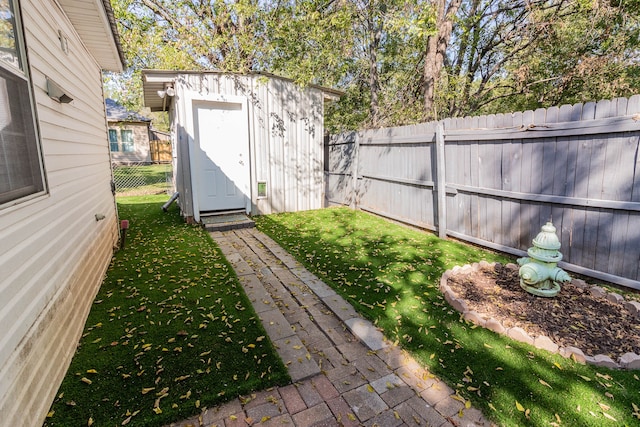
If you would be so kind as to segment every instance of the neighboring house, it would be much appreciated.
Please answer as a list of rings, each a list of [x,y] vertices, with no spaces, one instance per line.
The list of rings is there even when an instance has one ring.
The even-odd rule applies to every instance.
[[[110,98],[106,98],[105,101],[107,116],[110,148],[113,163],[151,163],[152,159],[150,151],[150,127],[151,119],[134,112],[130,111]]]
[[[0,3],[0,174],[0,422],[4,426],[42,425],[46,415],[69,365],[91,306],[118,241],[119,230],[114,197],[112,191],[107,127],[102,88],[101,70],[122,71],[124,64],[109,0],[8,0]]]
[[[324,200],[324,102],[339,99],[342,92],[312,85],[302,88],[290,80],[269,74],[237,74],[217,72],[162,71],[144,70],[143,75],[144,103],[154,111],[169,110],[174,147],[174,176],[182,214],[189,221],[200,222],[200,217],[214,212],[239,211],[254,214],[263,214],[321,208]]]

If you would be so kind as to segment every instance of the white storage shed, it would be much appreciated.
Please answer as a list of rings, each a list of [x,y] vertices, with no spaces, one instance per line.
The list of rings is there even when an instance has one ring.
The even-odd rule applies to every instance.
[[[315,86],[300,87],[290,80],[270,74],[235,74],[231,73],[145,70],[143,74],[144,102],[153,111],[169,110],[174,151],[174,171],[175,185],[182,214],[188,221],[200,222],[200,217],[212,213],[243,211],[251,215],[322,208],[324,199],[324,106],[327,101],[337,100],[342,93],[336,90]]]

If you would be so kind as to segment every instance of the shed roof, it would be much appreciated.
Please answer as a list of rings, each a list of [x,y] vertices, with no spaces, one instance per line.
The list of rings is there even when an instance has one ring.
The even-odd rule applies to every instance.
[[[125,61],[110,0],[58,0],[60,5],[78,33],[87,48],[96,60],[102,69],[109,71],[120,72],[124,69]]]
[[[106,97],[105,101],[107,117],[108,122],[109,121],[136,122],[151,122],[151,119],[132,111],[127,110],[126,108],[112,99]]]
[[[291,79],[264,72],[255,72],[246,74],[225,72],[221,71],[196,71],[192,70],[186,71],[164,70],[142,70],[143,86],[144,105],[154,111],[162,111],[167,107],[166,99],[160,96],[159,92],[165,91],[167,86],[173,83],[178,76],[182,74],[227,75],[256,75],[293,82]],[[318,89],[323,92],[325,100],[337,100],[345,93],[336,89],[315,85],[309,85],[310,87]]]

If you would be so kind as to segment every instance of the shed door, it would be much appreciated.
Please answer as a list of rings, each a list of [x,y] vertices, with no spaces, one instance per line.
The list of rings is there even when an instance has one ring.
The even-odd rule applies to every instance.
[[[196,170],[191,173],[197,185],[195,197],[198,201],[198,208],[200,212],[223,210],[248,209],[250,176],[249,161],[248,121],[247,113],[242,104],[231,102],[197,101],[193,106],[196,143]]]

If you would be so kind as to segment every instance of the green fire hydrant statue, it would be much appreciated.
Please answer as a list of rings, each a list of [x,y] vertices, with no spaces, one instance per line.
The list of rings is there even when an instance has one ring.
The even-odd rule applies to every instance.
[[[547,222],[542,228],[540,233],[534,238],[532,243],[535,245],[527,250],[529,257],[519,258],[517,261],[520,266],[519,273],[521,287],[528,292],[535,295],[545,297],[552,297],[557,295],[560,290],[560,283],[568,282],[572,279],[566,272],[556,265],[562,258],[562,254],[558,251],[561,245],[556,234],[556,229],[551,222]]]

